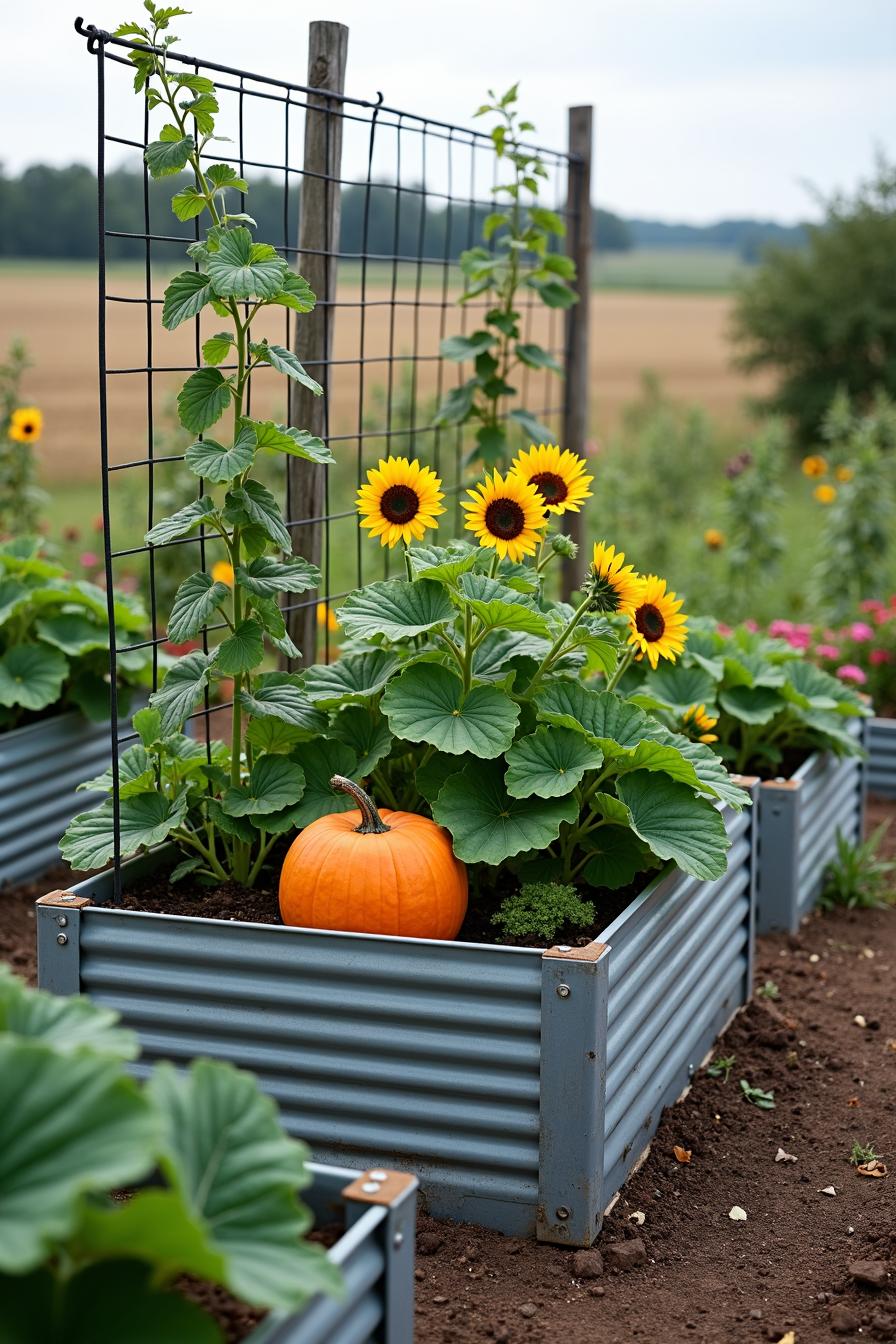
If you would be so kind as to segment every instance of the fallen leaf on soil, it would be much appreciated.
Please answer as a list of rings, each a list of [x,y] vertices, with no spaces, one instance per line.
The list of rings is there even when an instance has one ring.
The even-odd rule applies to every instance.
[[[796,1344],[796,1336],[795,1331],[791,1330],[784,1334],[778,1342],[778,1344]]]
[[[862,949],[862,956],[869,959],[873,959],[876,955],[875,951],[867,947]]]
[[[673,1152],[676,1159],[680,1164],[689,1164],[691,1161],[692,1151],[684,1148],[678,1145],[673,1145]]]
[[[629,1215],[629,1220],[640,1226],[643,1225],[646,1219],[646,1215],[641,1211],[635,1211]]]
[[[884,1178],[888,1175],[887,1165],[876,1159],[857,1166],[856,1170],[859,1175],[867,1177]]]
[[[793,1163],[797,1162],[797,1157],[786,1152],[783,1148],[779,1147],[776,1154],[775,1159],[776,1163],[782,1162]]]
[[[867,1022],[864,1016],[858,1013],[853,1019],[853,1023],[864,1029],[867,1025]]]
[[[891,1051],[896,1052],[896,1039],[891,1038],[887,1040],[887,1048]]]
[[[835,1186],[829,1186],[818,1190],[817,1193],[822,1193],[829,1196],[835,1196],[837,1192]]]
[[[860,1101],[857,1096],[853,1096],[848,1099],[847,1105],[851,1108],[856,1108],[860,1106]]]
[[[728,1217],[733,1221],[747,1221],[747,1215],[746,1211],[738,1206],[733,1206],[729,1212]]]

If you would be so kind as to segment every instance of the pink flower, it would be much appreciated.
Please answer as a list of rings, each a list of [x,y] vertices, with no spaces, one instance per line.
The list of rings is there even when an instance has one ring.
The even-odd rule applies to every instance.
[[[91,551],[84,551],[80,557],[80,563],[83,567],[88,569],[93,568],[99,564],[99,556],[95,553]]]
[[[879,599],[867,599],[859,602],[859,609],[864,612],[869,613],[876,613],[884,609],[884,605]]]
[[[751,618],[747,618],[743,623],[744,628],[753,634],[758,631],[758,625],[756,621]]]
[[[872,666],[883,665],[892,662],[892,656],[889,651],[882,649],[872,649],[869,654],[869,660]]]
[[[729,637],[732,633],[732,627],[722,622],[717,622],[717,633],[723,637]]]
[[[844,681],[854,682],[859,685],[865,684],[867,680],[865,672],[859,667],[853,664],[844,664],[836,670],[837,677]]]
[[[874,638],[874,632],[871,626],[864,622],[859,621],[851,624],[849,628],[849,634],[853,641],[858,642],[866,642]]]
[[[811,641],[811,631],[796,627],[788,638],[788,642],[793,648],[801,650],[806,650],[810,647]]]
[[[840,649],[836,646],[832,644],[822,643],[816,646],[815,654],[819,657],[831,660],[837,660],[840,656]]]
[[[787,638],[792,632],[794,627],[792,622],[784,619],[776,619],[771,622],[769,626],[769,635],[775,638]]]

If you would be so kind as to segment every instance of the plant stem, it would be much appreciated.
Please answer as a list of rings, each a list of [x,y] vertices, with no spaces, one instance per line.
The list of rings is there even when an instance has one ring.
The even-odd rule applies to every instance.
[[[621,679],[630,666],[635,656],[635,650],[633,646],[629,646],[619,660],[615,672],[608,682],[606,688],[609,692],[615,690]]]
[[[531,697],[533,690],[557,658],[570,634],[585,615],[591,603],[590,595],[578,607],[567,625],[554,642],[537,670],[527,691],[527,696]]]

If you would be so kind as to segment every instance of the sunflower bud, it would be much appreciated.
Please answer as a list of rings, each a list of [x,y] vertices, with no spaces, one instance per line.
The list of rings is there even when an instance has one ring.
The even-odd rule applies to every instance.
[[[550,537],[550,545],[554,554],[570,559],[574,559],[578,552],[578,546],[571,537],[563,534],[557,534]]]

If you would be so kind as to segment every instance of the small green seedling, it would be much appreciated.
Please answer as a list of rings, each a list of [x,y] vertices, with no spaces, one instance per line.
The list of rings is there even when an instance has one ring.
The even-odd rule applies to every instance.
[[[828,909],[839,905],[848,908],[873,908],[885,906],[893,900],[893,873],[896,868],[896,862],[882,858],[878,853],[889,826],[889,820],[885,820],[863,841],[852,844],[838,832],[836,856],[828,866],[820,899],[822,907]]]
[[[757,989],[756,993],[758,997],[776,1000],[780,998],[780,992],[779,988],[775,982],[771,980],[767,980],[764,984]]]
[[[857,1167],[865,1164],[869,1162],[880,1160],[882,1155],[875,1150],[873,1144],[867,1144],[863,1145],[856,1142],[853,1145],[849,1160],[851,1164]]]
[[[724,1057],[718,1057],[711,1062],[707,1069],[708,1075],[715,1078],[722,1078],[723,1083],[727,1083],[736,1060],[736,1055],[732,1055]]]
[[[774,1094],[772,1090],[766,1091],[751,1085],[747,1080],[742,1078],[739,1083],[744,1099],[760,1109],[770,1110],[775,1108]]]

